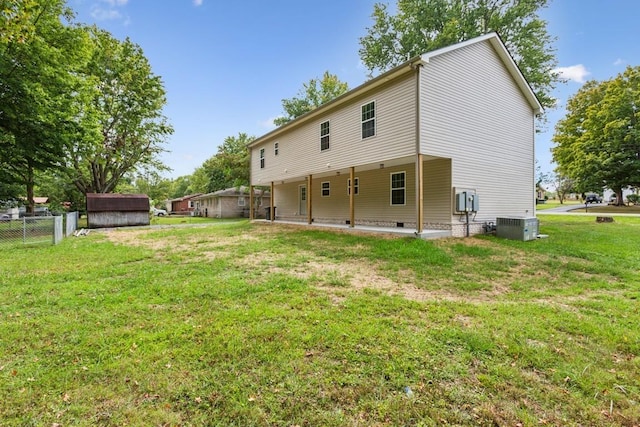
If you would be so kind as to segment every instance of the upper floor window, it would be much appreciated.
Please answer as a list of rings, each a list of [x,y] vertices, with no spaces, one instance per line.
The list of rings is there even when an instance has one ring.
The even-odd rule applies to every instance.
[[[264,168],[265,166],[265,150],[266,149],[262,148],[260,150],[260,168]]]
[[[364,139],[375,135],[376,128],[375,123],[375,101],[373,101],[367,104],[366,104],[361,107],[362,129],[362,138]]]
[[[279,144],[280,143],[276,142],[274,144],[274,155],[277,156],[278,156],[279,152]]]
[[[322,197],[326,197],[330,196],[330,182],[322,182],[321,185]]]
[[[405,179],[406,177],[405,172],[398,172],[396,173],[391,173],[390,178],[391,176],[391,205],[406,205],[406,184]]]
[[[321,151],[328,150],[330,146],[330,125],[329,121],[327,121],[320,124],[320,135]]]
[[[358,195],[359,193],[359,179],[360,178],[356,177],[354,179],[354,186],[353,184],[354,191],[354,195]],[[347,194],[350,195],[352,186],[351,185],[351,179],[348,179],[347,184]]]

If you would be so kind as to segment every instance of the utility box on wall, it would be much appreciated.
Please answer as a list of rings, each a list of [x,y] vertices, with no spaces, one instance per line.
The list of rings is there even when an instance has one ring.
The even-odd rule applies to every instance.
[[[539,220],[534,217],[525,218],[503,217],[496,218],[496,236],[513,240],[528,241],[537,239],[539,226]]]
[[[477,212],[479,209],[479,198],[478,194],[468,191],[464,191],[456,194],[456,212]]]

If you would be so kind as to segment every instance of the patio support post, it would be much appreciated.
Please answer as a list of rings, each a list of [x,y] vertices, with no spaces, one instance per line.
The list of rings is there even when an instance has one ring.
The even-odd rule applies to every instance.
[[[313,180],[312,175],[308,175],[307,180],[307,222],[308,224],[312,224],[312,186]]]
[[[249,220],[253,222],[254,216],[254,186],[250,184],[249,189],[249,203],[250,201]]]
[[[416,232],[419,234],[423,232],[424,210],[424,193],[423,164],[423,155],[418,153],[416,161]]]
[[[350,221],[349,226],[354,229],[355,225],[355,167],[350,167],[350,184],[349,193],[350,215]]]
[[[275,186],[273,181],[271,182],[270,193],[270,208],[269,206],[270,214],[270,221],[273,222],[275,221],[275,217],[274,200],[274,190]]]

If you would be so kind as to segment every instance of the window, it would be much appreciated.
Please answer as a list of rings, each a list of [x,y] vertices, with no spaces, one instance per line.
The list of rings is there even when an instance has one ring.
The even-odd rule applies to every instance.
[[[330,146],[330,126],[329,121],[327,121],[320,124],[320,133],[321,151],[328,150]]]
[[[279,144],[280,143],[276,142],[274,144],[274,155],[277,156],[278,156],[279,152]]]
[[[260,168],[264,168],[265,166],[265,149],[263,148],[261,149],[260,150]]]
[[[362,117],[362,138],[364,139],[375,135],[375,101],[373,101],[367,104],[366,104],[361,107]]]
[[[238,197],[238,206],[245,206],[245,197]]]
[[[322,197],[329,197],[330,195],[330,182],[322,182],[321,185]]]
[[[406,188],[405,185],[405,172],[399,172],[397,173],[391,173],[391,205],[405,205]]]
[[[359,193],[359,179],[360,178],[356,177],[354,179],[354,195],[358,195]],[[348,179],[347,186],[347,194],[350,195],[351,193],[351,179]]]

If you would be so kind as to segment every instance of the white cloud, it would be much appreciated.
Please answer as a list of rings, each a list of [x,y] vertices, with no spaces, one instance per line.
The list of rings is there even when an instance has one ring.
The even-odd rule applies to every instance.
[[[99,21],[110,20],[116,20],[121,18],[122,16],[119,11],[112,9],[103,9],[97,6],[94,6],[91,11],[91,16],[95,19]]]
[[[277,126],[273,123],[276,118],[281,117],[279,116],[274,116],[276,117],[271,117],[265,120],[259,121],[258,124],[259,126],[268,130],[271,130],[276,128]]]
[[[561,67],[557,68],[553,71],[559,74],[561,78],[579,83],[584,83],[586,76],[591,74],[582,64],[579,64],[566,67]]]
[[[625,65],[628,62],[625,59],[619,58],[612,64],[615,66]]]
[[[110,5],[111,7],[122,6],[126,5],[128,2],[128,0],[101,0],[101,1]]]
[[[193,4],[197,7],[201,6],[203,4],[203,0],[193,0]]]
[[[92,5],[91,12],[91,16],[98,21],[113,20],[122,20],[126,26],[130,20],[120,12],[120,9],[127,5],[129,0],[99,0]]]

